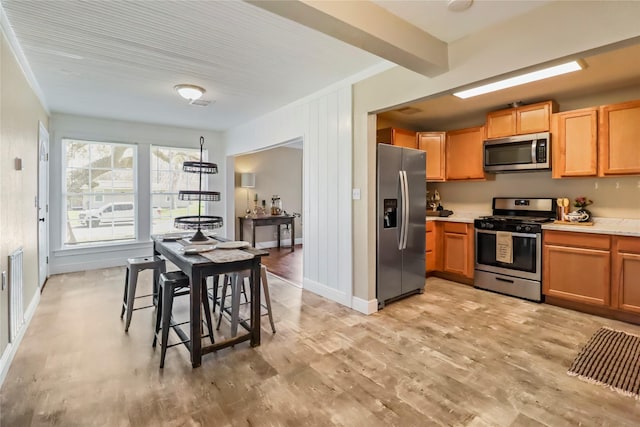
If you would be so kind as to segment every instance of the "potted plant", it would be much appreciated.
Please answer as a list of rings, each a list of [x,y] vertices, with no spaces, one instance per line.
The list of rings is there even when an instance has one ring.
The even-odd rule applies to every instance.
[[[593,203],[593,201],[584,196],[580,196],[575,199],[573,206],[577,208],[576,213],[580,214],[580,218],[579,222],[588,222],[591,218],[591,212],[585,208]]]

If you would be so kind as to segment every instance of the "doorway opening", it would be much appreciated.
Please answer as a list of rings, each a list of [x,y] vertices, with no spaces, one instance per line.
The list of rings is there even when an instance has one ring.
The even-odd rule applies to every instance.
[[[269,272],[299,287],[303,284],[303,181],[303,141],[301,138],[254,152],[241,154],[234,157],[235,187],[235,216],[238,218],[235,239],[250,241],[255,247],[268,250],[270,255],[261,259]],[[281,219],[292,216],[290,221]]]

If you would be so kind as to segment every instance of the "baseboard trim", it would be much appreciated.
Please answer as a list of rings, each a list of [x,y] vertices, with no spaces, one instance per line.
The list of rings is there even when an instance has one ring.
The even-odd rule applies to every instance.
[[[60,274],[91,270],[95,270],[107,268],[125,266],[128,256],[117,259],[102,259],[88,262],[68,263],[61,265],[57,265],[50,269],[50,274]]]
[[[8,344],[4,351],[0,360],[0,387],[1,387],[8,373],[9,369],[21,342],[27,330],[35,312],[40,300],[40,289],[38,288],[35,293],[35,294],[25,312],[25,322],[23,328],[21,329],[14,342]]]
[[[367,315],[372,314],[378,311],[378,303],[377,299],[367,300],[360,298],[356,297],[352,297],[352,303],[351,307],[355,310]]]
[[[272,276],[290,285],[299,289],[302,289],[302,286],[291,281],[283,277],[268,271],[268,275]]]
[[[303,287],[304,289],[341,304],[351,308],[350,299],[346,293],[307,278],[303,278]]]
[[[256,243],[255,247],[259,249],[277,248],[277,241],[267,241],[265,242],[256,242]],[[282,239],[281,242],[281,248],[290,248],[290,243],[289,239]],[[305,244],[303,242],[303,238],[296,238],[295,241],[295,245]]]

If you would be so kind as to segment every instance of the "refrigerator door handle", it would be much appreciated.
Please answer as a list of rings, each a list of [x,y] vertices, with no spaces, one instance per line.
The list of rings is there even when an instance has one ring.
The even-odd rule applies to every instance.
[[[402,170],[404,184],[403,189],[404,193],[403,196],[403,200],[405,209],[403,211],[403,227],[404,231],[403,234],[403,238],[402,249],[406,249],[407,245],[408,236],[409,214],[409,210],[410,202],[409,197],[408,180],[406,171]]]
[[[399,233],[398,249],[401,250],[403,249],[404,233],[404,229],[405,223],[404,219],[406,208],[405,204],[404,181],[404,177],[403,172],[401,169],[399,172],[400,198],[400,204],[401,214],[399,217],[400,222]]]

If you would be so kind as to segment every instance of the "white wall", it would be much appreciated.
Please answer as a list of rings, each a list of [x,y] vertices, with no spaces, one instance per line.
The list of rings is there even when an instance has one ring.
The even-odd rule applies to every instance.
[[[150,224],[148,212],[143,209],[138,209],[138,240],[126,243],[112,243],[90,248],[63,246],[64,228],[61,196],[63,155],[61,139],[66,138],[74,138],[95,141],[137,143],[138,169],[138,207],[150,206],[150,195],[149,180],[139,178],[150,175],[150,145],[192,148],[199,148],[199,137],[204,136],[209,161],[218,164],[219,174],[210,176],[209,188],[222,192],[226,183],[224,149],[221,133],[217,132],[96,118],[62,114],[52,114],[50,126],[50,242],[50,274],[124,265],[128,257],[148,255],[152,253],[152,245],[150,239]],[[222,201],[208,204],[208,214],[223,216],[225,223],[226,199],[223,192]],[[224,236],[224,228],[220,231]]]
[[[303,156],[303,233],[305,237],[304,256],[304,288],[345,305],[352,306],[351,233],[351,155],[352,151],[351,112],[351,84],[344,85],[283,108],[244,125],[229,130],[225,136],[229,156],[255,151],[284,142],[302,138],[304,147]],[[227,182],[227,191],[233,190],[233,180]]]
[[[38,212],[35,206],[35,199],[38,193],[38,160],[39,148],[38,139],[39,121],[48,126],[48,116],[45,107],[33,86],[26,78],[24,69],[17,59],[13,37],[7,37],[3,12],[0,6],[0,21],[2,28],[0,39],[0,270],[9,274],[8,255],[21,246],[24,252],[23,301],[25,314],[28,322],[39,300],[40,294],[38,276]],[[12,344],[8,344],[9,318],[9,308],[8,287],[0,290],[0,386],[7,372],[10,363],[27,325]],[[22,159],[22,169],[17,170],[14,165],[15,158]]]
[[[399,67],[386,71],[354,85],[354,160],[353,167],[354,187],[362,188],[362,199],[353,203],[354,218],[360,219],[354,225],[354,271],[359,272],[354,277],[354,295],[365,300],[375,298],[375,137],[375,121],[368,120],[369,113],[386,109],[418,99],[438,94],[494,76],[591,50],[634,38],[640,37],[640,2],[552,2],[514,20],[460,40],[450,45],[450,71],[433,78],[428,78]]]

